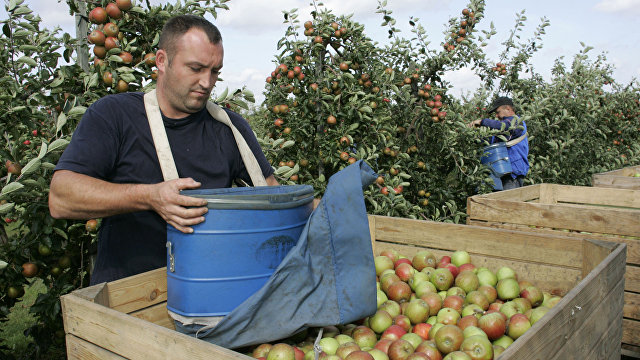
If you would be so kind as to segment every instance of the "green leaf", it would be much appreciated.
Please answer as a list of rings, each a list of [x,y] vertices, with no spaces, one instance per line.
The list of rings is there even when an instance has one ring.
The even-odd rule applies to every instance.
[[[20,15],[29,14],[32,12],[28,7],[24,6],[20,6],[12,13],[15,15]]]
[[[222,93],[221,95],[216,98],[215,102],[218,103],[225,101],[227,97],[229,89],[228,90],[228,86]]]
[[[1,270],[7,267],[8,263],[2,260],[0,260],[0,270]]]
[[[10,183],[1,189],[0,195],[6,195],[8,194],[16,191],[19,190],[24,187],[24,185],[18,182],[14,182]]]
[[[98,77],[98,73],[93,73],[95,74],[92,74],[88,83],[87,87],[90,88],[94,87],[98,85],[99,78]]]
[[[56,127],[56,133],[60,131],[62,127],[66,124],[67,120],[67,118],[65,114],[64,113],[60,113],[57,120]]]
[[[23,56],[16,60],[16,61],[20,63],[24,63],[29,65],[33,67],[37,66],[37,62],[32,58],[27,56]]]
[[[0,206],[0,214],[5,214],[12,210],[14,207],[15,203],[6,203],[1,205]]]
[[[120,78],[125,81],[129,83],[134,82],[136,81],[136,77],[132,74],[130,73],[122,73],[124,74],[120,74]]]
[[[296,142],[292,140],[288,140],[284,142],[283,147],[283,148],[287,148],[293,146],[295,143]]]
[[[348,129],[348,132],[350,132],[358,128],[359,127],[359,123],[356,122],[356,123],[351,124]]]
[[[52,152],[56,150],[63,149],[68,145],[69,141],[65,139],[61,138],[54,141],[49,145],[48,152]]]
[[[64,76],[60,76],[51,82],[50,87],[57,87],[61,85],[64,81]]]
[[[43,142],[39,152],[38,159],[41,159],[46,155],[48,146],[47,145],[47,144]]]
[[[41,161],[39,158],[35,158],[30,161],[25,166],[22,170],[22,175],[24,175],[32,173],[36,171],[40,168]]]
[[[54,227],[53,230],[59,235],[66,240],[68,240],[68,235],[63,230]]]
[[[68,115],[69,117],[80,116],[84,114],[86,112],[87,108],[83,106],[76,106],[69,110]]]
[[[10,12],[11,12],[16,8],[17,4],[16,0],[10,0],[7,6],[7,11]]]

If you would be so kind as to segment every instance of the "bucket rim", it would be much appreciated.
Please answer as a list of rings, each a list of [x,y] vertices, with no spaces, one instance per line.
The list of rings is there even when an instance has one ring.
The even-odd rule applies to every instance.
[[[276,186],[248,187],[210,189],[200,189],[182,190],[181,195],[207,199],[207,208],[212,209],[281,209],[295,207],[307,204],[313,200],[314,191],[312,186],[308,185],[278,185]]]

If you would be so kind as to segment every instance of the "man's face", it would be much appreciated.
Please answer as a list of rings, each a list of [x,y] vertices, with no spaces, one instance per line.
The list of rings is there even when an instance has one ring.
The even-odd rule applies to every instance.
[[[512,116],[515,114],[514,113],[511,107],[507,105],[502,105],[496,109],[496,115],[498,119],[502,119],[505,117]]]
[[[161,109],[166,116],[173,118],[182,118],[199,111],[205,107],[223,64],[223,50],[222,43],[212,44],[205,33],[201,29],[193,28],[177,39],[176,44],[170,55],[163,50],[159,50],[157,54],[158,78],[158,98]],[[169,63],[169,56],[173,57]]]

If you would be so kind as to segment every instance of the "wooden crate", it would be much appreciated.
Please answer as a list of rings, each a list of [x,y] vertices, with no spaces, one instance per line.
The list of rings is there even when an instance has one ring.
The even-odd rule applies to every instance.
[[[638,166],[632,166],[617,170],[592,175],[592,185],[595,187],[603,187],[627,189],[640,190],[640,177],[634,177],[634,175],[640,173],[640,165]]]
[[[625,293],[623,342],[623,349],[629,351],[629,355],[640,357],[640,190],[634,190],[610,188],[568,186],[552,184],[540,184],[511,190],[470,197],[467,203],[468,224],[530,231],[540,234],[560,234],[575,238],[613,241],[627,244],[628,250],[625,277]]]
[[[509,348],[499,359],[619,359],[622,333],[623,281],[626,246],[621,244],[552,235],[534,234],[527,232],[376,216],[370,216],[370,229],[376,253],[386,249],[395,249],[407,256],[412,256],[421,249],[429,249],[440,257],[461,248],[469,251],[475,264],[495,270],[504,265],[512,266],[521,279],[529,279],[545,290],[565,297],[550,312]],[[166,279],[164,268],[143,274],[75,291],[61,298],[69,359],[159,359],[178,358],[201,359],[246,359],[245,355],[175,332],[166,311]]]

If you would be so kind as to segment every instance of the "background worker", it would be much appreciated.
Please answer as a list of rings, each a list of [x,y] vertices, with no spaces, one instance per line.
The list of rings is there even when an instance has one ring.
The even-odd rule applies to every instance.
[[[490,119],[481,119],[475,120],[468,125],[470,127],[484,126],[493,129],[508,131],[507,144],[508,154],[512,172],[501,177],[503,190],[513,189],[523,186],[523,181],[529,170],[529,165],[528,158],[529,148],[527,134],[527,128],[525,122],[516,115],[514,105],[512,101],[509,97],[498,97],[492,104],[489,110],[489,114],[495,113],[498,120]],[[492,144],[500,140],[492,136],[490,142]]]
[[[144,93],[125,93],[107,96],[97,101],[88,108],[58,164],[50,186],[49,205],[52,217],[78,219],[103,218],[99,234],[97,259],[91,278],[92,284],[118,279],[161,267],[166,265],[166,223],[185,233],[193,232],[192,226],[203,222],[207,200],[179,195],[183,189],[230,187],[236,177],[252,184],[229,126],[214,119],[205,108],[223,65],[223,47],[220,32],[213,24],[201,17],[189,15],[172,17],[164,26],[156,54],[158,72],[156,95],[164,126],[180,179],[164,181],[145,109]],[[241,133],[258,162],[261,171],[268,185],[278,185],[271,166],[266,159],[248,123],[239,115],[225,109],[232,123]]]

